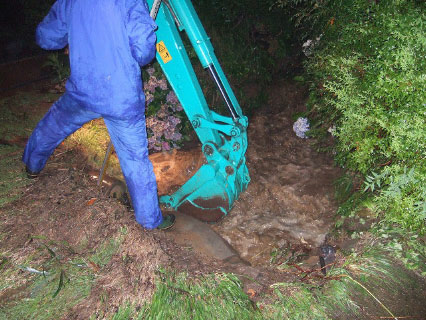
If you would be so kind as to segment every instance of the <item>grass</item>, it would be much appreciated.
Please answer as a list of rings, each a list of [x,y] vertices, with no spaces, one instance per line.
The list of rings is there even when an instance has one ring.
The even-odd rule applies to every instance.
[[[196,278],[189,278],[187,274],[170,271],[160,270],[155,293],[150,302],[138,307],[138,301],[130,301],[122,305],[109,319],[114,320],[143,319],[294,319],[298,320],[325,319],[345,319],[364,318],[363,308],[367,308],[371,314],[393,317],[400,308],[394,302],[395,295],[391,295],[383,300],[383,289],[397,294],[401,288],[416,286],[414,278],[404,273],[382,252],[373,250],[362,257],[352,256],[343,268],[337,268],[328,276],[327,281],[308,283],[298,281],[287,283],[277,283],[271,286],[273,293],[265,296],[256,304],[243,292],[242,284],[237,276],[230,274],[212,274]],[[398,316],[408,316],[406,313]],[[394,310],[393,314],[389,307]]]
[[[74,133],[64,140],[64,146],[68,149],[78,148],[81,153],[85,156],[88,166],[93,168],[100,169],[102,166],[110,139],[107,129],[102,119],[96,119],[87,123]],[[118,158],[114,151],[113,147],[105,169],[105,174],[123,181],[124,180]]]
[[[328,319],[326,311],[323,305],[319,304],[315,295],[311,292],[311,288],[301,283],[278,283],[273,286],[274,288],[275,302],[269,306],[265,306],[266,311],[265,314],[265,318],[270,319]]]
[[[5,205],[19,198],[21,189],[23,187],[29,183],[23,172],[21,158],[23,150],[15,140],[24,139],[29,136],[37,123],[41,118],[46,110],[40,107],[40,103],[50,103],[58,96],[51,94],[40,94],[28,92],[22,92],[13,96],[0,99],[0,195],[0,208]]]
[[[384,317],[411,316],[411,314],[397,314],[403,312],[408,312],[412,310],[404,310],[402,306],[394,303],[404,299],[407,291],[414,290],[422,291],[421,285],[415,276],[401,269],[401,265],[395,263],[385,251],[373,247],[361,255],[353,254],[346,257],[342,266],[331,270],[325,280],[288,283],[279,283],[274,285],[275,294],[278,298],[275,303],[267,306],[268,314],[266,319],[348,319],[363,318],[367,316],[364,310],[368,310],[370,315],[378,314]]]
[[[321,319],[351,319],[367,317],[366,310],[372,315],[394,318],[398,316],[411,316],[411,314],[402,314],[403,308],[394,302],[403,300],[407,287],[421,292],[421,286],[411,274],[401,271],[401,267],[388,257],[386,252],[373,248],[360,255],[353,254],[347,257],[342,266],[332,269],[326,278],[301,281],[277,283],[271,286],[273,293],[262,296],[259,302],[255,303],[243,291],[241,282],[237,276],[230,274],[212,274],[190,279],[187,274],[170,271],[160,270],[155,293],[150,302],[137,307],[137,301],[131,301],[122,305],[110,319],[115,320],[142,319],[290,319],[302,320]]]
[[[70,309],[89,295],[92,283],[94,278],[90,271],[84,270],[76,266],[68,265],[65,270],[59,269],[50,271],[49,276],[39,275],[33,279],[31,286],[26,291],[26,297],[18,302],[10,304],[5,307],[0,309],[0,319],[58,319],[62,317],[66,311]]]
[[[65,258],[65,253],[60,250],[61,245],[50,241],[44,238],[35,249],[24,248],[15,252],[5,252],[1,255],[6,262],[1,265],[2,276],[0,283],[0,290],[8,290],[13,293],[16,289],[16,296],[11,295],[11,301],[0,307],[0,319],[57,319],[63,317],[70,309],[89,296],[93,284],[96,278],[94,274],[107,264],[118,250],[123,238],[122,233],[115,238],[108,239],[96,248],[94,253],[88,257],[80,256],[71,258]]]
[[[7,140],[19,137],[28,137],[37,123],[42,117],[47,109],[47,107],[40,108],[40,104],[44,103],[48,105],[53,102],[58,98],[58,94],[45,94],[29,92],[18,92],[20,93],[13,96],[0,99],[0,135],[3,139]]]
[[[177,274],[160,270],[158,274],[159,278],[156,290],[150,303],[144,304],[138,311],[134,305],[130,304],[123,305],[111,319],[117,320],[134,319],[236,319],[262,319],[262,314],[243,291],[241,283],[237,276],[230,274],[212,274],[202,277],[194,279],[190,279],[187,274],[183,273]]]
[[[22,148],[15,146],[0,145],[0,207],[1,207],[19,198],[21,193],[20,192],[21,188],[27,184],[28,184],[28,180],[25,175],[22,169],[23,165],[21,164]]]

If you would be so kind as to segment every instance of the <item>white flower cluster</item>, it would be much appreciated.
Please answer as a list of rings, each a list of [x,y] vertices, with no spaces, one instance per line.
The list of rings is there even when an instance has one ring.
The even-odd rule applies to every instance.
[[[311,55],[312,55],[314,49],[319,43],[322,37],[322,33],[320,36],[316,37],[316,39],[314,40],[308,39],[304,44],[303,42],[302,49],[303,53],[308,57]]]
[[[295,123],[293,125],[293,130],[299,138],[308,138],[305,134],[308,130],[309,132],[309,122],[307,118],[305,118],[299,117]]]

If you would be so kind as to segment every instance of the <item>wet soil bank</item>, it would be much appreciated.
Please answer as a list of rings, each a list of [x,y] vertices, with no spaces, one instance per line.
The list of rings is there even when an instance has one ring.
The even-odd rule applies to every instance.
[[[142,303],[150,298],[155,288],[155,280],[158,268],[162,268],[190,273],[191,278],[217,272],[231,272],[236,274],[245,275],[244,281],[245,291],[252,289],[259,293],[269,291],[269,285],[283,280],[282,276],[277,275],[274,269],[266,267],[261,270],[242,264],[228,263],[175,241],[168,231],[144,230],[135,222],[133,213],[115,199],[108,197],[106,188],[100,189],[89,173],[85,159],[78,150],[68,150],[58,147],[40,176],[29,184],[23,192],[21,199],[1,208],[2,223],[0,227],[2,257],[6,259],[2,263],[2,268],[16,268],[20,265],[27,265],[28,256],[34,257],[29,262],[30,267],[40,269],[51,257],[47,250],[42,254],[46,245],[57,254],[59,263],[66,272],[70,263],[76,259],[85,261],[82,266],[92,274],[95,280],[89,297],[80,303],[68,313],[64,315],[64,319],[88,319],[95,310],[101,310],[105,314],[113,314],[125,301],[138,301]],[[8,306],[13,305],[20,299],[30,297],[31,292],[26,289],[32,284],[33,274],[21,272],[13,287],[0,290],[0,308],[7,314]],[[118,251],[113,253],[110,261],[105,265],[98,265],[91,257],[113,239],[121,239]],[[295,278],[289,275],[283,278],[290,280]]]

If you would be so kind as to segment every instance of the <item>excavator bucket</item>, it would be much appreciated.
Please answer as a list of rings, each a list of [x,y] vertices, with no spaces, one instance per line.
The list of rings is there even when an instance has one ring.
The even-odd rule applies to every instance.
[[[239,194],[245,190],[249,181],[248,171],[246,166],[240,166],[239,170],[235,170],[230,166],[226,167],[223,171],[219,165],[215,167],[210,163],[203,165],[175,194],[160,197],[160,201],[167,208],[171,208],[185,213],[205,222],[217,222],[231,210],[234,202],[238,197]],[[241,170],[245,172],[238,172]]]
[[[173,195],[160,197],[160,202],[164,204],[166,207],[173,208],[192,216],[202,221],[209,222],[216,222],[222,218],[228,211],[230,207],[228,192],[223,184],[216,179],[214,171],[211,166],[207,164],[202,167],[197,172],[190,180]]]
[[[151,15],[156,21],[158,27],[156,31],[157,39],[157,60],[180,102],[202,145],[202,150],[207,162],[174,194],[160,197],[160,203],[168,209],[181,211],[207,222],[216,222],[232,209],[234,202],[247,187],[250,179],[245,157],[247,146],[247,135],[248,119],[243,114],[240,106],[216,57],[210,41],[190,1],[186,0],[147,0],[151,10]],[[185,31],[190,42],[201,63],[202,67],[209,72],[221,95],[229,111],[229,116],[221,115],[211,110],[208,105],[183,43],[180,34]],[[100,185],[112,144],[110,142],[99,177]],[[117,197],[126,193],[122,185],[110,190]]]

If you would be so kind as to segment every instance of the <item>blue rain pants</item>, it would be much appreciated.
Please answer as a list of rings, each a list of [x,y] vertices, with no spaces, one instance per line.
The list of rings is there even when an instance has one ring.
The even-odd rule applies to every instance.
[[[34,130],[28,142],[23,155],[23,161],[31,171],[38,172],[42,170],[53,151],[66,137],[78,129],[85,123],[96,118],[103,117],[119,160],[132,201],[137,222],[149,229],[156,228],[162,221],[162,215],[158,203],[156,179],[148,155],[145,121],[145,98],[143,93],[140,67],[150,62],[154,58],[156,37],[154,32],[156,25],[149,15],[148,8],[145,0],[57,0],[47,15],[37,28],[36,41],[43,48],[49,50],[57,50],[69,45],[71,74],[66,85],[66,92],[50,109]]]

